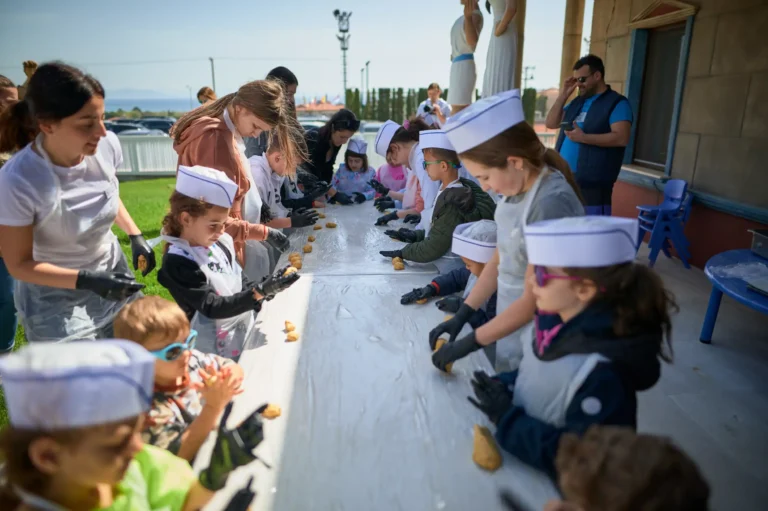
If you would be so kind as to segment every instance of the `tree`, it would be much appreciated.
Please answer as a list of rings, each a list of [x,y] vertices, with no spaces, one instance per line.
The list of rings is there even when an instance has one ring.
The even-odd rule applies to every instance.
[[[539,95],[536,100],[536,111],[537,111],[541,112],[542,116],[546,116],[547,114],[547,100],[548,100],[547,96],[543,95]]]
[[[376,117],[377,109],[377,101],[376,90],[374,89],[369,92],[370,95],[369,98],[370,99],[367,112],[368,114],[367,119],[372,120],[376,120],[377,116]]]
[[[425,88],[420,88],[419,90],[418,88],[417,99],[417,105],[424,101],[428,98],[427,89]],[[414,110],[415,112],[415,107]]]
[[[354,109],[355,114],[358,119],[362,118],[361,94],[360,90],[359,89],[355,89],[353,100],[355,107],[355,111]]]
[[[533,88],[528,88],[524,90],[522,99],[524,114],[526,120],[532,127],[535,121],[536,97],[536,90]]]
[[[410,117],[411,115],[415,114],[415,112],[417,105],[415,94],[415,91],[412,89],[408,89],[407,94],[405,108],[404,118]],[[402,122],[402,119],[395,119],[398,123]]]

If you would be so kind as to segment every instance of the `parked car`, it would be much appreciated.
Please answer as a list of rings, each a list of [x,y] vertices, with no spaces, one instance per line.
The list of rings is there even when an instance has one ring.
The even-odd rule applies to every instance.
[[[139,124],[149,129],[160,130],[167,134],[175,123],[176,122],[167,119],[153,118],[140,119]]]
[[[142,127],[136,129],[130,129],[120,132],[120,136],[157,136],[168,137],[169,135],[161,130],[155,129],[149,129]]]
[[[148,129],[139,124],[135,123],[130,123],[110,121],[106,121],[105,124],[106,129],[112,131],[116,134],[120,134],[126,131],[131,130],[144,129],[144,130]]]

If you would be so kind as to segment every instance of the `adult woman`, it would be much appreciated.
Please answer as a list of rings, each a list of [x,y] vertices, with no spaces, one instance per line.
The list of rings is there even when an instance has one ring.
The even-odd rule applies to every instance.
[[[491,38],[486,63],[486,68],[484,76],[482,97],[489,97],[514,88],[517,56],[517,29],[514,20],[517,8],[517,0],[488,0],[485,7],[494,17],[494,34]]]
[[[202,105],[207,105],[207,104],[217,100],[217,97],[215,93],[210,87],[204,86],[198,91],[197,96],[198,101]]]
[[[17,281],[15,301],[28,341],[58,341],[111,337],[113,319],[123,305],[134,298],[143,285],[136,282],[116,237],[111,230],[115,223],[130,237],[134,270],[142,265],[144,276],[155,268],[155,257],[119,197],[116,169],[122,162],[122,152],[116,136],[106,131],[102,120],[104,113],[104,90],[96,79],[71,66],[55,62],[42,65],[31,78],[25,99],[5,111],[0,119],[0,151],[11,150],[26,137],[30,143],[11,158],[0,173],[0,242],[7,270]],[[40,131],[36,138],[30,135],[33,128]]]
[[[452,342],[469,319],[497,290],[497,317],[465,337],[442,348],[439,353],[444,360],[457,360],[479,349],[496,343],[495,354],[489,350],[498,371],[515,370],[522,356],[521,339],[530,339],[535,301],[525,276],[530,272],[523,237],[523,224],[563,217],[585,215],[579,192],[567,163],[554,151],[545,148],[530,125],[525,122],[519,90],[513,90],[475,103],[452,118],[446,126],[446,131],[463,164],[480,182],[484,189],[491,189],[505,197],[497,206],[495,218],[499,234],[496,255],[486,266],[474,288],[454,317],[430,332],[430,342],[433,346],[441,333],[450,333]]]
[[[275,128],[281,140],[285,140],[285,152],[286,164],[290,167],[295,166],[305,158],[301,149],[294,143],[290,133],[296,125],[280,84],[274,81],[265,80],[251,82],[244,85],[234,94],[229,94],[211,103],[190,112],[181,117],[171,130],[179,165],[190,166],[198,165],[222,171],[239,186],[230,213],[231,218],[225,229],[234,239],[238,261],[245,266],[244,248],[246,240],[269,241],[282,251],[288,247],[288,240],[281,232],[261,225],[262,203],[258,194],[248,194],[251,184],[249,179],[250,166],[245,155],[244,137],[257,137],[262,132]],[[246,197],[254,199],[246,204]]]
[[[359,129],[360,123],[352,111],[345,109],[341,109],[331,117],[323,127],[310,129],[306,132],[305,137],[309,153],[309,159],[303,168],[325,183],[330,183],[333,177],[335,163],[340,149],[354,134]],[[332,201],[337,201],[343,204],[351,204],[352,200],[345,194],[329,189],[328,194]]]
[[[479,9],[477,0],[460,0],[463,7],[464,14],[457,19],[451,30],[452,62],[450,76],[450,85],[448,91],[448,102],[451,106],[451,113],[456,114],[472,102],[477,77],[474,54],[483,25],[483,16]]]

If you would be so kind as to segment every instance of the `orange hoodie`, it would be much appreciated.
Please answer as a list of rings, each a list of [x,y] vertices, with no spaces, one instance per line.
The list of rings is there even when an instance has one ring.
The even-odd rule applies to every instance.
[[[174,142],[174,148],[178,155],[178,165],[191,166],[200,165],[224,172],[238,187],[230,213],[230,218],[224,230],[233,237],[238,261],[244,266],[244,248],[246,239],[265,240],[268,232],[266,226],[245,221],[242,216],[242,202],[251,185],[247,176],[250,169],[244,168],[236,144],[234,136],[223,119],[205,116],[196,120],[184,130],[179,142]],[[261,232],[252,232],[258,228]]]

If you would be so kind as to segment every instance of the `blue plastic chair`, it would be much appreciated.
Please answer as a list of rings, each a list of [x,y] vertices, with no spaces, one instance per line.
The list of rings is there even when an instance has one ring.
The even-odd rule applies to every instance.
[[[649,266],[653,267],[660,251],[668,257],[671,258],[670,247],[674,247],[684,266],[689,269],[691,255],[689,249],[690,244],[684,234],[684,227],[690,215],[693,200],[693,196],[687,190],[687,183],[683,180],[674,179],[666,182],[664,189],[664,199],[660,205],[637,206],[638,211],[638,233],[637,250],[644,239],[645,232],[649,232],[651,236],[649,242]]]

